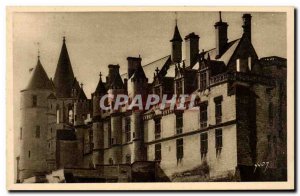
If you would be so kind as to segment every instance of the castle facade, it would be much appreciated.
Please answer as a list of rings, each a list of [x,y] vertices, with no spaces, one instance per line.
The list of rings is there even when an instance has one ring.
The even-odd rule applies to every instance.
[[[220,13],[220,20],[214,24],[216,48],[199,51],[200,36],[192,32],[182,39],[177,23],[171,41],[171,54],[143,66],[141,57],[128,57],[127,73],[123,74],[119,72],[120,65],[108,64],[108,74],[104,80],[101,74],[95,90],[88,99],[82,86],[74,75],[65,40],[64,38],[54,78],[50,80],[39,58],[28,85],[21,93],[20,159],[18,170],[19,182],[86,182],[185,181],[238,180],[244,181],[265,180],[286,180],[287,157],[286,98],[286,59],[274,56],[259,58],[252,43],[251,36],[251,14],[243,14],[241,23],[244,32],[240,38],[229,41],[227,35],[228,24],[223,21]],[[158,103],[147,110],[126,110],[124,105],[116,109],[104,110],[99,106],[101,98],[107,94],[128,96],[131,103],[136,95],[144,97],[155,93],[161,98],[166,95],[169,100],[174,95],[185,94],[196,97],[193,109],[179,110],[166,107],[161,110]],[[114,101],[106,100],[105,105],[112,108]],[[186,49],[185,59],[182,58],[183,41]],[[192,100],[186,99],[185,104],[189,104]]]

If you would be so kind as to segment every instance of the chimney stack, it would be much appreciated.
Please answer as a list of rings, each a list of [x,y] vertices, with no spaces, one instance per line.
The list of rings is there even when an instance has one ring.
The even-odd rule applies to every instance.
[[[221,12],[219,12],[219,22],[216,22],[214,26],[215,26],[216,32],[216,58],[222,57],[221,56],[226,48],[228,40],[227,33],[228,25],[227,23],[222,21]]]
[[[243,14],[243,27],[242,25],[243,29],[243,33],[247,36],[251,43],[251,18],[252,18],[251,14]]]
[[[128,79],[131,78],[131,77],[137,68],[137,67],[141,65],[142,58],[140,56],[138,57],[129,57],[127,58],[128,64],[128,72],[127,70],[128,75]]]
[[[185,37],[186,53],[186,61],[185,61],[187,66],[193,66],[197,62],[197,58],[196,58],[199,53],[199,36],[193,32],[191,33]]]

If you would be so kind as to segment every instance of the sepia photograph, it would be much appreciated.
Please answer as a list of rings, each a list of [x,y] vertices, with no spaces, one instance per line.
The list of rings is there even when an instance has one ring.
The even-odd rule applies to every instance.
[[[190,7],[92,7],[7,7],[7,41],[8,57],[7,72],[8,116],[7,139],[8,189],[14,190],[245,190],[294,189],[294,18],[294,9],[290,7]]]

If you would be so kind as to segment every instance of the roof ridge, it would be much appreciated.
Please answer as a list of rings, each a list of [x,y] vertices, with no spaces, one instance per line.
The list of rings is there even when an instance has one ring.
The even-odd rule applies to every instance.
[[[172,55],[167,55],[161,58],[146,64],[141,67],[145,67],[153,63],[163,59],[167,57],[170,57]]]

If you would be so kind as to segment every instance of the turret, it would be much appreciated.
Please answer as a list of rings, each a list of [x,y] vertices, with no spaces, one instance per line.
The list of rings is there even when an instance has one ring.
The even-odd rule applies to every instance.
[[[47,139],[47,123],[48,101],[48,97],[53,91],[51,82],[48,77],[40,61],[40,57],[38,56],[37,64],[33,71],[30,81],[28,85],[25,89],[21,91],[21,121],[19,130],[20,132],[20,166],[19,164],[20,178],[21,182],[25,179],[37,175],[42,174],[47,172],[47,162],[46,164],[47,148],[48,144]]]
[[[110,112],[111,114],[111,122],[110,126],[111,126],[110,142],[109,142],[111,147],[113,148],[112,157],[111,157],[114,163],[121,163],[122,157],[122,150],[120,144],[121,146],[122,140],[122,115],[120,112],[120,107],[115,110],[114,109],[115,104],[115,100],[110,99],[109,103],[111,108],[112,108]],[[120,66],[118,65],[110,65],[108,66],[109,70],[109,73],[106,81],[108,90],[108,94],[112,95],[116,98],[118,94],[125,94],[126,92],[122,79],[120,75],[119,70]]]
[[[124,131],[128,134],[130,134],[129,139],[127,136],[126,138],[126,142],[133,142],[133,146],[132,151],[130,155],[130,162],[139,161],[145,160],[144,159],[146,154],[145,151],[143,133],[142,119],[143,111],[135,110],[133,107],[133,110],[130,116],[125,117],[125,129]],[[139,57],[140,60],[138,64],[137,64],[133,74],[132,75],[128,80],[128,95],[130,99],[133,99],[136,95],[140,95],[144,101],[145,100],[146,100],[147,91],[148,87],[148,79],[145,74],[145,73],[141,64],[141,58]],[[129,127],[131,129],[129,130],[125,130]],[[130,124],[128,127],[128,123],[130,123]],[[132,58],[134,57],[129,57]]]
[[[128,96],[131,98],[138,94],[142,96],[143,97],[147,93],[146,89],[147,89],[148,82],[148,78],[146,76],[141,64],[142,58],[139,56],[138,58],[132,57],[128,57],[128,67],[130,67],[132,63],[132,59],[137,59],[139,60],[135,60],[135,69],[132,69],[132,73],[130,77],[128,77],[128,83],[127,81],[128,91]]]
[[[102,76],[101,71],[99,75],[101,77],[100,78],[97,86],[94,93],[92,94],[93,108],[93,129],[92,127],[93,133],[93,161],[94,165],[103,164],[104,164],[104,152],[103,154],[104,148],[104,127],[102,118],[101,114],[102,112],[100,106],[100,100],[107,92],[105,85],[105,84],[102,80]]]
[[[176,19],[176,23],[174,31],[173,37],[170,41],[172,45],[172,52],[171,57],[173,62],[176,63],[180,63],[182,60],[182,41],[183,41],[180,34],[177,24],[177,20]]]

